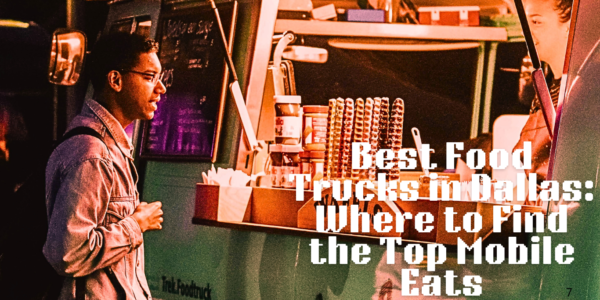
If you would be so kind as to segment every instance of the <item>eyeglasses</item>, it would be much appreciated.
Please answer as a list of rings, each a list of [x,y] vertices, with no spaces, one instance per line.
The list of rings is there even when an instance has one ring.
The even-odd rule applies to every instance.
[[[157,84],[158,81],[163,79],[163,73],[157,73],[141,72],[133,70],[121,70],[121,72],[126,72],[138,74],[147,77],[149,77],[149,79],[153,84]]]

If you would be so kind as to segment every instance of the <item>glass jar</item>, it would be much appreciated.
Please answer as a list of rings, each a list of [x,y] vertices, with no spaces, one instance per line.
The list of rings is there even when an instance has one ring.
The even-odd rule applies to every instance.
[[[277,144],[288,145],[297,145],[300,143],[302,126],[301,110],[300,105],[301,101],[301,97],[296,95],[274,95],[275,109],[275,140]]]
[[[271,179],[272,187],[282,187],[283,157],[281,150],[281,145],[273,144],[269,146],[271,165],[270,171],[271,173]]]
[[[300,158],[299,154],[302,150],[300,145],[291,146],[289,145],[281,145],[282,159],[283,160],[281,186],[285,188],[294,188],[296,183],[291,180],[290,175],[295,174],[301,174],[300,169]]]
[[[301,171],[300,169],[301,174],[306,174],[310,175],[311,173],[311,167],[310,156],[311,152],[307,151],[304,151],[299,154],[301,162]],[[310,178],[304,182],[304,189],[309,189],[310,187]]]
[[[318,181],[323,179],[324,169],[325,155],[325,151],[311,151],[310,156],[311,172],[310,189],[314,189],[314,181]]]
[[[325,147],[327,134],[327,126],[328,106],[310,105],[312,106],[303,106],[303,140],[302,138],[303,149],[309,151],[325,151]]]

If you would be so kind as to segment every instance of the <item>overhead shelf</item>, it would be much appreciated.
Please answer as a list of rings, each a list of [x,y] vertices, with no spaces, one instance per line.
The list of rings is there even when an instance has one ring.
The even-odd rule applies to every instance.
[[[367,37],[390,38],[412,39],[470,41],[489,41],[502,42],[508,39],[506,28],[490,27],[474,27],[452,26],[399,24],[350,22],[333,21],[299,20],[277,19],[275,26],[275,33],[281,33],[290,30],[297,34],[329,36],[352,37]]]
[[[437,51],[460,50],[478,48],[481,44],[478,42],[450,42],[442,41],[412,40],[403,39],[381,38],[365,38],[343,37],[341,38],[332,38],[328,40],[328,44],[333,47],[345,49],[356,50],[390,51]]]

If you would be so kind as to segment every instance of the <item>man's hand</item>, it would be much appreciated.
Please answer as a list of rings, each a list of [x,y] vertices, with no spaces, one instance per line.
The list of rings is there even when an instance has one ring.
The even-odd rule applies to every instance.
[[[163,215],[162,207],[162,203],[158,201],[150,203],[141,202],[131,216],[138,224],[140,227],[142,232],[149,230],[158,230],[162,229]]]

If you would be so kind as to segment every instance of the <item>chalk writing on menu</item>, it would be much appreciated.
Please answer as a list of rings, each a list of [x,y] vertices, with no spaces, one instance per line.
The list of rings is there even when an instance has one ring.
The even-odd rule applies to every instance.
[[[168,91],[162,96],[153,120],[147,125],[142,155],[175,156],[185,157],[190,156],[209,159],[214,155],[213,151],[216,140],[215,139],[222,98],[221,91],[224,83],[223,79],[225,68],[224,58],[225,53],[220,34],[212,9],[208,8],[196,8],[181,12],[166,14],[161,18],[158,39],[160,43],[159,58],[163,68],[163,81]],[[224,6],[219,9],[225,31],[228,32],[232,22],[233,6]]]

